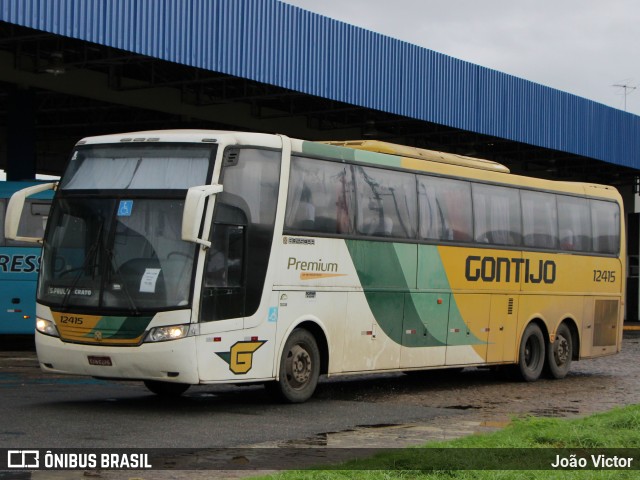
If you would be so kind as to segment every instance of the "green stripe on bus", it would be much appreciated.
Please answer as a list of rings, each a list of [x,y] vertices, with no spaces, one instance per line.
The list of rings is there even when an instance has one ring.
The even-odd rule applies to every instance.
[[[353,149],[341,147],[337,147],[315,142],[303,141],[302,149],[303,153],[323,157],[352,161],[355,159],[355,150]]]
[[[402,167],[402,158],[397,156],[382,154],[375,152],[330,145],[313,142],[303,141],[302,153],[313,155],[349,161],[353,161],[375,165],[400,168]]]
[[[445,270],[436,246],[356,240],[346,240],[346,244],[353,262],[370,309],[385,334],[394,341],[408,347],[416,347],[452,345],[470,345],[484,343],[470,332],[459,340],[449,341],[448,334],[449,329],[468,330],[454,297],[451,293]],[[421,265],[420,272],[416,266]]]

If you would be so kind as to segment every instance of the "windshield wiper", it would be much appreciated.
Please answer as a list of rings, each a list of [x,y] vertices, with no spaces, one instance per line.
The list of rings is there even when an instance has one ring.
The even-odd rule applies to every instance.
[[[98,247],[102,245],[102,235],[104,223],[104,219],[101,218],[97,236],[98,240],[91,246],[86,255],[81,266],[77,269],[78,271],[70,286],[66,291],[63,299],[61,303],[61,308],[63,311],[68,309],[68,302],[73,291],[74,291],[87,268],[91,268],[93,279],[95,276],[95,269],[97,265],[97,257]],[[93,258],[93,262],[89,265],[89,260]]]

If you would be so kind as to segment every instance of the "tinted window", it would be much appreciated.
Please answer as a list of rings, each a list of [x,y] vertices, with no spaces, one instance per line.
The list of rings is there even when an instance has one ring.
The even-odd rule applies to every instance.
[[[417,206],[415,176],[411,174],[366,167],[354,166],[354,173],[356,184],[356,196],[357,202],[356,227],[358,234],[399,238],[414,238],[417,221]]]
[[[472,238],[472,227],[471,188],[469,182],[434,177],[418,176],[418,198],[420,218],[419,236],[423,239],[430,239],[469,242]]]
[[[273,225],[278,197],[279,178],[280,170],[279,164],[280,158],[280,152],[255,149],[240,149],[237,161],[232,165],[227,165],[223,171],[223,180],[224,192],[231,194],[242,199],[249,206],[247,214],[251,223],[269,225]]]
[[[294,157],[292,162],[285,220],[285,227],[289,229],[332,234],[349,234],[354,232],[353,191],[353,183],[350,166],[343,164],[318,160]]]
[[[22,212],[17,232],[19,236],[41,238],[44,236],[44,232],[51,204],[51,200],[39,200],[27,199]],[[7,240],[6,244],[10,246],[17,246],[21,245],[28,246],[34,246],[31,244],[11,240]],[[0,237],[4,239],[4,231]],[[0,213],[0,221],[3,215]]]
[[[557,197],[560,249],[570,251],[589,251],[591,248],[591,231],[590,212],[588,200],[582,198],[559,195]]]
[[[478,184],[473,184],[474,225],[475,240],[480,243],[485,243],[503,245],[519,245],[521,241],[521,217],[519,191],[511,188]]]
[[[617,204],[610,202],[590,200],[592,227],[593,251],[600,253],[607,253],[614,254],[618,252],[619,248],[620,216],[619,208]]]
[[[525,246],[539,248],[557,248],[558,244],[558,227],[556,201],[556,196],[552,194],[539,192],[525,191],[521,191],[523,231],[523,242]]]

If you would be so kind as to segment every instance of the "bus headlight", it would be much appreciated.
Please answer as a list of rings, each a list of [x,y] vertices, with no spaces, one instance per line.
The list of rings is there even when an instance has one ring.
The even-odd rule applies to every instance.
[[[36,323],[36,330],[39,332],[50,336],[59,337],[59,334],[54,322],[49,320],[41,319],[43,318],[37,318]]]
[[[178,325],[158,327],[152,328],[147,335],[145,342],[159,342],[180,339],[188,336],[190,329],[190,325]]]

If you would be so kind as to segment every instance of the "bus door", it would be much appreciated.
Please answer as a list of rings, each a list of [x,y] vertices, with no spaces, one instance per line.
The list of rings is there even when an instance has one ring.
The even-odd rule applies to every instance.
[[[199,373],[201,381],[241,380],[272,377],[276,324],[268,321],[269,306],[262,301],[270,258],[278,196],[281,152],[249,148],[227,149],[224,155],[221,177],[223,192],[217,195],[210,235],[211,246],[206,253],[201,289],[199,318],[200,334],[197,339]]]

